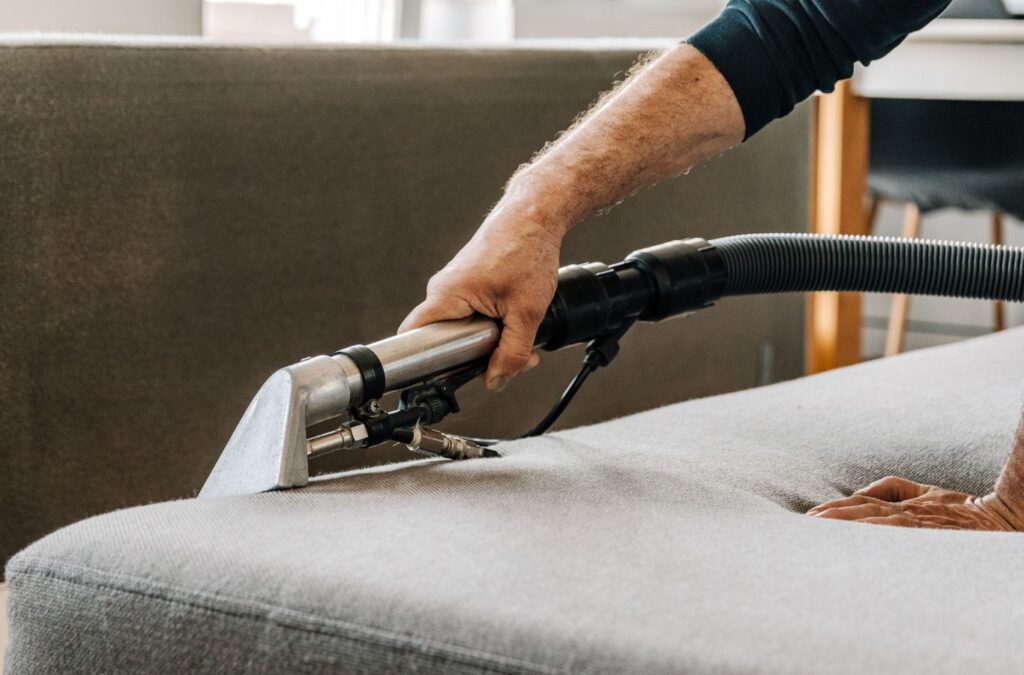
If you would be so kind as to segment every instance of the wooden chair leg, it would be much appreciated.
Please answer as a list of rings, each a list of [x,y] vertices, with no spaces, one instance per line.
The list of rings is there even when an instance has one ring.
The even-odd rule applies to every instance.
[[[909,312],[910,298],[906,295],[894,295],[892,299],[885,348],[885,356],[891,356],[900,353],[904,347],[907,320]],[[905,209],[902,236],[906,238],[915,238],[919,237],[921,219],[919,206],[912,202],[907,202]]]
[[[882,200],[880,196],[876,194],[871,194],[867,212],[867,231],[869,234],[873,234],[876,223],[879,210]]]
[[[1003,245],[1004,239],[1003,214],[999,211],[993,211],[992,216],[992,243],[996,245]],[[994,312],[994,331],[1000,331],[1004,330],[1006,326],[1005,315],[1005,304],[996,300],[993,304]]]

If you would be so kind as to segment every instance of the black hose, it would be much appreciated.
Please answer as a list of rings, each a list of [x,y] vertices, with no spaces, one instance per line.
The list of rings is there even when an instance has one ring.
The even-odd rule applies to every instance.
[[[776,234],[751,234],[720,238],[710,242],[720,255],[727,275],[723,296],[789,292],[832,291],[855,291],[942,296],[1024,302],[1024,248],[937,241],[842,235]]]

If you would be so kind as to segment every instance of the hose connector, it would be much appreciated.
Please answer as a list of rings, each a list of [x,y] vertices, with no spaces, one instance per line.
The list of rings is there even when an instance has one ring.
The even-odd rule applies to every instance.
[[[727,273],[721,257],[714,245],[699,237],[668,242],[636,251],[626,257],[625,262],[631,263],[646,274],[652,282],[654,296],[639,317],[641,321],[658,321],[709,307],[722,296],[726,285]]]
[[[487,456],[488,452],[484,448],[469,440],[464,438],[448,434],[422,426],[416,425],[412,430],[412,441],[406,444],[409,449],[417,453],[443,457],[456,460],[477,458]]]

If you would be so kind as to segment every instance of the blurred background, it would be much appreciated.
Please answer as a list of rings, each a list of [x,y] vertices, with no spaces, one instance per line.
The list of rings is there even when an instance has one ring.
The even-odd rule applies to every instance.
[[[717,0],[232,0],[53,0],[44,4],[33,0],[5,0],[0,26],[3,31],[40,31],[202,35],[219,40],[301,42],[350,42],[373,43],[401,40],[449,41],[454,40],[497,41],[527,38],[615,36],[684,36],[716,13],[724,3]]]

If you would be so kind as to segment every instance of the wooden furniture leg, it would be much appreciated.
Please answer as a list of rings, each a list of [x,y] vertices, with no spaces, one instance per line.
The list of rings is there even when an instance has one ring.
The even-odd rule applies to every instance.
[[[910,299],[908,295],[899,294],[893,296],[890,312],[885,348],[885,356],[892,356],[902,352],[905,340],[907,320],[909,312]],[[906,238],[917,238],[920,233],[921,216],[919,207],[914,202],[907,202],[905,209],[902,236]]]
[[[876,194],[870,197],[866,220],[867,224],[866,228],[868,234],[873,234],[875,228],[879,210],[882,202],[882,198]]]
[[[816,97],[811,165],[810,231],[823,234],[865,234],[867,230],[865,200],[868,164],[869,100],[852,94],[849,81],[839,83],[832,94]],[[812,293],[808,298],[805,334],[805,371],[811,374],[860,361],[861,295],[855,293]]]
[[[1003,214],[999,211],[992,212],[992,243],[1000,246],[1004,244],[1004,237]],[[994,305],[994,331],[1000,331],[1004,330],[1006,326],[1005,315],[1005,308],[1004,303],[995,300]]]

